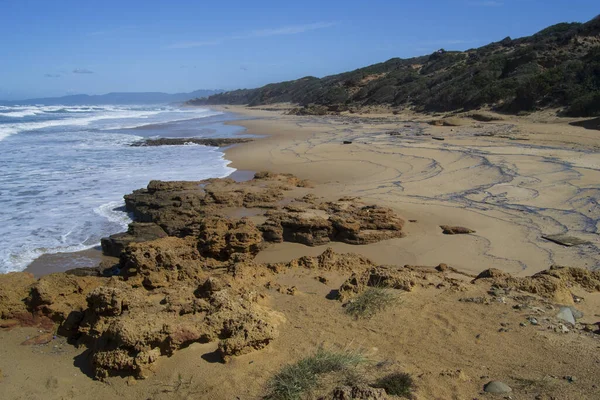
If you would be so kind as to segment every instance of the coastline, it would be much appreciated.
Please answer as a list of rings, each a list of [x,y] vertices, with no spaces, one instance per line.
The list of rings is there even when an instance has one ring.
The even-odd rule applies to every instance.
[[[4,345],[0,351],[0,382],[14,398],[93,398],[168,399],[179,393],[183,398],[262,398],[272,378],[282,368],[322,348],[355,350],[368,359],[360,378],[370,383],[384,374],[402,370],[416,380],[415,399],[444,398],[475,398],[488,380],[502,379],[521,397],[537,399],[539,394],[568,399],[593,398],[596,387],[597,310],[600,305],[600,274],[572,268],[548,270],[549,264],[531,264],[524,270],[513,260],[539,245],[539,252],[530,257],[594,260],[586,251],[596,244],[566,248],[543,241],[536,230],[547,229],[534,209],[526,217],[516,218],[506,204],[492,202],[494,193],[513,202],[535,202],[551,179],[557,195],[546,200],[561,201],[560,170],[541,170],[539,181],[523,181],[527,174],[519,169],[537,159],[526,152],[557,152],[535,138],[535,130],[522,122],[490,124],[483,128],[467,123],[458,127],[437,127],[403,116],[294,117],[275,111],[239,109],[251,119],[230,122],[267,137],[222,149],[236,170],[229,177],[238,182],[248,181],[256,170],[295,174],[299,178],[266,173],[246,183],[216,180],[200,188],[175,182],[141,194],[135,201],[142,207],[166,207],[167,224],[178,229],[201,213],[194,205],[209,207],[206,223],[218,210],[235,221],[223,229],[204,228],[203,235],[180,238],[176,235],[135,245],[121,254],[128,267],[123,276],[48,275],[35,282],[28,274],[1,275],[0,296],[9,313],[27,306],[43,317],[51,316],[59,326],[18,325],[18,320],[0,319],[0,331]],[[396,221],[402,232],[360,245],[331,240],[324,246],[308,246],[291,241],[268,240],[268,246],[251,250],[254,242],[266,241],[266,216],[291,217],[299,230],[315,217],[335,222],[335,210],[356,210],[343,219],[366,218],[377,205],[390,208],[374,228],[360,227],[369,236],[385,228],[382,222]],[[369,318],[351,318],[346,308],[369,287],[373,275],[393,278],[384,289],[397,296],[398,303]],[[222,356],[225,348],[219,336],[233,323],[240,327],[236,341],[244,350],[227,359]],[[466,235],[443,235],[439,224],[458,224],[477,231]],[[566,323],[556,317],[561,304],[581,312],[576,323]],[[529,143],[496,136],[475,136],[482,131],[504,134],[507,125],[513,126],[511,135],[528,136]],[[220,259],[221,236],[241,252],[228,260]],[[55,328],[67,329],[83,312],[85,316],[67,336],[85,345],[76,348]],[[209,229],[217,253],[197,255]],[[522,161],[503,175],[497,164]],[[585,162],[586,144],[570,150]],[[188,196],[181,214],[172,199]],[[524,197],[521,186],[537,190],[538,196]],[[194,308],[209,306],[210,319]],[[542,158],[547,165],[561,165],[561,160]],[[102,348],[119,337],[118,349]],[[138,359],[150,347],[156,356]],[[473,154],[465,154],[463,141],[473,148]],[[487,154],[498,148],[503,150],[497,158]],[[478,200],[476,188],[489,194]],[[592,182],[569,179],[572,185]],[[77,258],[77,252],[62,255]]]
[[[590,182],[600,174],[600,161],[595,166],[593,155],[581,161],[587,151],[597,151],[593,131],[567,125],[569,120],[554,120],[547,116],[536,118],[550,122],[542,123],[535,119],[512,118],[485,124],[463,119],[460,126],[434,126],[427,124],[431,116],[416,114],[394,115],[390,113],[318,117],[285,115],[286,106],[264,109],[239,106],[211,106],[215,110],[233,113],[237,118],[224,124],[244,127],[242,134],[259,136],[254,141],[223,147],[224,156],[236,170],[230,177],[236,180],[249,180],[257,170],[291,174],[316,183],[315,194],[333,201],[342,196],[355,196],[393,209],[407,220],[418,221],[406,224],[407,237],[363,246],[355,246],[336,243],[334,249],[340,252],[356,252],[386,265],[431,265],[444,262],[464,272],[476,274],[486,267],[493,267],[517,275],[528,275],[545,269],[554,264],[570,265],[593,269],[600,268],[600,257],[593,250],[600,248],[600,240],[593,234],[583,235],[593,244],[580,247],[564,247],[543,239],[541,235],[570,232],[572,228],[562,222],[544,223],[545,215],[530,217],[525,209],[509,210],[502,207],[502,201],[522,201],[523,207],[530,207],[530,201],[540,197],[540,190],[533,196],[528,196],[525,179],[538,179],[516,174],[507,177],[498,171],[502,166],[482,167],[476,157],[465,161],[464,147],[491,148],[510,153],[521,162],[529,163],[531,159],[555,157],[564,154],[566,163],[573,162],[568,157],[579,156],[580,169],[588,171],[584,181]],[[25,270],[38,277],[51,272],[64,272],[64,261],[71,257],[79,258],[89,266],[104,259],[100,251],[91,249],[82,252],[50,254],[38,258]],[[320,254],[326,246],[310,247],[289,243],[282,243],[263,250],[257,257],[258,262],[285,262],[299,256]],[[402,185],[403,175],[421,167],[426,182],[433,180],[434,185],[422,195],[413,196]],[[446,194],[472,190],[487,191],[488,197],[493,199],[495,187],[502,188],[500,203],[466,197],[456,201]],[[439,225],[463,225],[475,230],[475,234],[450,237],[442,234]],[[435,176],[457,162],[461,165],[450,173],[448,179],[458,181],[453,184]],[[387,134],[404,130],[419,129],[418,137]],[[489,137],[476,134],[494,129],[506,134]],[[558,198],[553,202],[564,207],[564,198]],[[419,159],[426,160],[436,166],[433,170]],[[444,137],[445,141],[430,140],[435,135]],[[410,155],[410,148],[419,151],[419,155]],[[572,148],[571,152],[561,149],[564,145]],[[343,145],[343,141],[353,141],[351,145]],[[514,140],[516,135],[528,140]],[[473,176],[464,170],[474,170]],[[470,176],[477,177],[470,184]],[[580,221],[573,220],[573,228]],[[539,158],[533,151],[542,153]]]

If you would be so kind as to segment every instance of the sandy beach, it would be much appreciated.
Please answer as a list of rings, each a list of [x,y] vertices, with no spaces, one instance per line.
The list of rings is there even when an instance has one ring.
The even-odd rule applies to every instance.
[[[286,241],[266,246],[252,260],[258,269],[235,276],[229,284],[232,288],[244,287],[245,274],[256,278],[257,308],[265,308],[279,335],[266,347],[221,363],[216,342],[189,344],[168,357],[160,357],[145,380],[114,376],[103,382],[96,380],[86,361],[90,349],[70,345],[60,336],[40,345],[24,346],[20,343],[43,332],[39,327],[6,329],[0,332],[0,397],[14,399],[106,399],[118,396],[135,399],[263,399],[267,382],[281,367],[313,353],[318,347],[358,349],[371,361],[361,372],[366,381],[387,372],[401,370],[410,373],[416,381],[415,399],[440,399],[507,398],[482,393],[483,384],[496,378],[510,384],[517,399],[595,399],[600,395],[597,383],[598,335],[580,327],[598,322],[599,292],[564,279],[574,297],[565,300],[556,288],[540,293],[495,288],[496,280],[468,283],[482,271],[492,268],[524,278],[557,264],[593,270],[600,267],[600,239],[597,234],[600,212],[597,202],[600,178],[598,131],[571,126],[568,120],[540,114],[523,117],[498,116],[501,120],[482,123],[466,116],[452,116],[453,127],[427,124],[443,116],[379,113],[332,116],[285,116],[286,107],[258,108],[224,106],[225,110],[249,117],[232,123],[246,128],[247,133],[268,136],[224,150],[240,182],[256,171],[290,174],[313,183],[310,189],[300,186],[288,190],[285,199],[310,195],[325,202],[356,198],[365,204],[388,207],[405,220],[402,236],[359,246],[335,241],[313,247]],[[349,319],[339,301],[328,300],[328,295],[349,280],[349,270],[332,268],[326,270],[292,267],[275,272],[258,266],[323,254],[328,247],[338,254],[351,252],[370,259],[375,265],[400,266],[427,266],[426,272],[410,269],[411,291],[402,292],[398,305],[382,311],[371,319]],[[579,327],[561,331],[554,317],[562,300],[584,312]],[[565,233],[588,243],[567,248],[541,236]],[[476,232],[466,235],[444,235],[440,225],[463,226]],[[229,209],[236,217],[247,215],[257,223],[265,220],[248,208],[241,213]],[[154,298],[174,297],[170,291],[158,288]],[[28,271],[40,276],[42,259]],[[117,276],[106,283],[118,285]]]
[[[550,113],[523,118],[500,116],[501,121],[483,123],[467,118],[457,120],[463,126],[439,127],[425,123],[441,117],[414,115],[368,114],[359,117],[352,115],[337,117],[302,117],[283,115],[284,111],[267,111],[227,105],[228,110],[258,119],[234,122],[247,128],[248,133],[270,135],[265,139],[226,150],[234,168],[290,173],[315,182],[318,195],[331,199],[346,196],[354,196],[393,208],[408,220],[418,220],[407,225],[408,237],[361,248],[341,246],[335,250],[359,252],[383,264],[408,264],[429,265],[444,262],[466,272],[477,273],[486,268],[493,267],[515,274],[530,275],[554,264],[596,268],[600,267],[600,238],[596,232],[600,222],[600,209],[596,202],[600,177],[600,158],[597,131],[570,126],[569,120],[552,118]],[[307,249],[283,243],[260,254],[259,259],[265,261],[281,261],[304,254]],[[567,247],[545,240],[542,235],[568,233],[590,242],[586,246]],[[462,225],[477,231],[474,235],[449,237],[442,234],[439,225]],[[323,249],[312,248],[314,255]],[[434,135],[445,140],[433,140]]]

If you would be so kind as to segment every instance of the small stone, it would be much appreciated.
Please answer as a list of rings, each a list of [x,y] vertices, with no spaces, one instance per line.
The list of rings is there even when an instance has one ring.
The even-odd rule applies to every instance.
[[[444,272],[444,271],[448,270],[448,265],[444,263],[440,263],[436,268],[436,270],[440,272]]]
[[[569,307],[561,307],[559,313],[555,317],[565,322],[575,325],[575,319],[571,310]]]
[[[484,391],[488,393],[507,393],[512,392],[512,389],[506,384],[500,381],[491,381],[484,385]]]
[[[577,380],[577,378],[573,376],[564,376],[564,379],[570,383],[575,383]]]
[[[524,322],[521,322],[520,325],[522,327],[524,327],[528,325]]]
[[[531,316],[528,320],[530,324],[534,325],[538,325],[538,320],[536,318],[532,317]]]
[[[555,331],[561,333],[568,333],[570,331],[568,327],[567,327],[563,324],[559,324],[557,325],[559,326],[555,327]]]

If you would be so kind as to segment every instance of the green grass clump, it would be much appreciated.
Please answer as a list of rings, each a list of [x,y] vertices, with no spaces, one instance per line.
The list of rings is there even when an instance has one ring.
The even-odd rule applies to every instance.
[[[381,388],[385,390],[387,394],[406,398],[411,399],[413,390],[415,386],[412,378],[409,374],[405,373],[394,373],[383,377],[379,379],[372,387]]]
[[[369,318],[376,314],[376,313],[385,309],[397,301],[397,296],[388,289],[381,287],[369,287],[363,292],[348,303],[345,308],[346,313],[356,318]]]
[[[336,372],[344,372],[352,368],[365,361],[361,353],[345,351],[339,352],[331,351],[320,348],[314,355],[303,359],[294,364],[287,365],[269,381],[269,393],[265,398],[273,400],[293,400],[300,399],[302,395],[307,393],[314,389],[318,384],[320,375]]]

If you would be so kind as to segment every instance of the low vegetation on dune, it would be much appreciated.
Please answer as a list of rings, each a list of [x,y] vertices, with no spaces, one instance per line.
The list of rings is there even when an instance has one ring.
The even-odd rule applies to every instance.
[[[365,358],[361,353],[352,351],[333,351],[319,348],[314,355],[304,358],[297,362],[284,367],[269,381],[269,393],[266,398],[272,400],[291,400],[300,399],[304,395],[316,388],[319,384],[319,380],[324,374],[337,373],[343,376],[350,373],[350,371],[358,365],[365,362]]]
[[[506,38],[479,48],[462,51],[448,51],[441,49],[430,55],[407,59],[394,58],[382,63],[324,78],[306,77],[297,80],[270,84],[260,88],[235,90],[200,99],[191,100],[189,104],[246,104],[252,106],[286,102],[291,102],[304,106],[298,113],[318,114],[342,111],[362,106],[385,105],[399,108],[411,107],[418,111],[433,111],[440,112],[476,109],[483,106],[491,106],[500,111],[516,113],[551,107],[562,107],[566,116],[584,117],[600,115],[600,15],[586,23],[561,23],[547,28],[531,36],[516,39]]]
[[[393,289],[389,289],[382,287],[374,286],[376,287],[370,287],[346,304],[345,311],[346,313],[355,318],[370,318],[378,312],[383,310],[394,304],[398,301],[397,296],[393,293]]]

